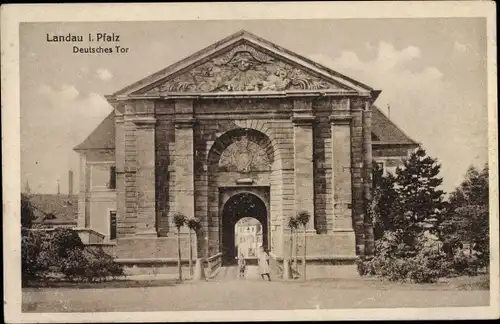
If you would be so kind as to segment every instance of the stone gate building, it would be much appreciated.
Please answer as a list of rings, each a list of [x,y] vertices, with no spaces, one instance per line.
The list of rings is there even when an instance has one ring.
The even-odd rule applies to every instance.
[[[76,150],[81,156],[78,226],[94,229],[116,243],[116,256],[123,259],[176,258],[176,230],[171,217],[177,212],[201,219],[202,228],[197,236],[197,256],[211,256],[220,252],[231,259],[234,255],[234,224],[243,217],[255,217],[262,223],[265,247],[278,256],[286,257],[290,252],[290,230],[287,225],[288,219],[300,211],[309,211],[313,217],[307,226],[308,254],[311,258],[334,259],[351,259],[372,249],[373,228],[365,212],[371,194],[372,162],[381,163],[386,169],[394,168],[418,144],[409,138],[373,105],[380,92],[299,55],[245,31],[241,31],[107,97],[114,110]],[[187,249],[187,230],[181,229],[183,249]]]

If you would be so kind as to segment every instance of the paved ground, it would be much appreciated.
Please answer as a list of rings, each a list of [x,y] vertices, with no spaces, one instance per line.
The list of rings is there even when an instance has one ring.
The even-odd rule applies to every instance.
[[[484,306],[489,304],[489,290],[460,290],[437,286],[406,285],[394,284],[382,284],[378,281],[350,280],[321,280],[304,282],[264,281],[259,278],[255,267],[250,267],[245,280],[238,280],[236,268],[224,269],[218,279],[204,282],[187,282],[161,287],[107,288],[101,289],[48,288],[38,289],[29,288],[23,289],[23,312],[32,312],[144,311],[199,310],[262,310],[307,309],[370,308],[385,307],[433,307],[456,306]]]

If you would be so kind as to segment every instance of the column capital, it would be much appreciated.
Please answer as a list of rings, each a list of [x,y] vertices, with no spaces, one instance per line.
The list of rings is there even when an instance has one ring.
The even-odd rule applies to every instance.
[[[174,123],[176,128],[189,128],[193,126],[195,124],[196,120],[195,118],[191,117],[178,117],[174,119]]]
[[[315,116],[309,115],[296,115],[292,117],[292,121],[294,124],[295,125],[300,126],[304,126],[311,125],[315,122],[316,118]]]
[[[138,117],[131,120],[137,127],[142,128],[154,128],[154,127],[156,124],[156,118],[152,117]]]
[[[330,122],[335,125],[343,125],[350,124],[352,119],[352,116],[350,115],[330,115],[329,118]]]

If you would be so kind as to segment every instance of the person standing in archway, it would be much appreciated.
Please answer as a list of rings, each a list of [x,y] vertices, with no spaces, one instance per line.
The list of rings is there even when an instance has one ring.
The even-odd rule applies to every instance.
[[[239,276],[242,280],[245,277],[246,263],[245,257],[244,257],[243,253],[240,253],[238,260]]]
[[[268,281],[271,281],[270,277],[269,262],[269,255],[265,250],[263,246],[260,246],[259,250],[258,261],[259,273],[260,273],[263,280],[267,275]]]

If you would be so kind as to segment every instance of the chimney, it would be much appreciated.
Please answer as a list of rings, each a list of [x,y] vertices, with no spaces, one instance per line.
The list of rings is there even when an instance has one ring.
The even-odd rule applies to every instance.
[[[31,191],[28,180],[26,180],[25,187],[25,192],[26,194],[30,194],[31,192]]]
[[[60,193],[60,184],[58,179],[57,181],[57,195],[61,194]]]
[[[388,111],[388,117],[390,120],[390,105],[389,103],[387,107]]]
[[[68,175],[68,193],[69,195],[73,195],[73,171],[71,170],[69,170]]]

